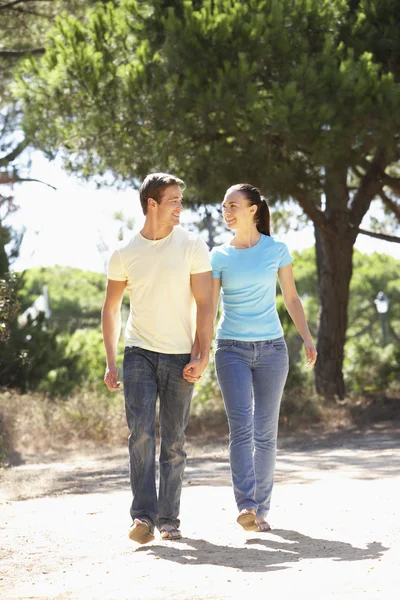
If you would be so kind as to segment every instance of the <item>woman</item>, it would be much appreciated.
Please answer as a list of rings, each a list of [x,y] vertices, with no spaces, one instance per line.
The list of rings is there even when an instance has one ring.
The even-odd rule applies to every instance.
[[[267,202],[258,189],[250,184],[237,184],[227,190],[222,205],[225,224],[235,233],[231,241],[213,249],[211,256],[213,271],[213,299],[215,314],[222,289],[222,315],[218,325],[216,338],[215,365],[228,419],[230,435],[230,461],[233,487],[239,514],[237,521],[245,530],[266,532],[271,529],[266,519],[270,504],[274,478],[279,410],[282,395],[288,372],[288,353],[276,307],[276,274],[278,277],[286,307],[304,342],[308,368],[315,365],[317,354],[307,323],[303,308],[296,289],[291,264],[292,258],[285,244],[274,240],[270,235],[270,216]]]

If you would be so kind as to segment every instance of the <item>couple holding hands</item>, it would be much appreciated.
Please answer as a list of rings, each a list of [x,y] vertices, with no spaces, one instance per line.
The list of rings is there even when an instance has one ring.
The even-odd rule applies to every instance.
[[[129,436],[130,478],[132,493],[130,539],[142,544],[153,540],[156,527],[164,540],[181,539],[179,513],[181,492],[186,458],[184,446],[194,384],[199,381],[208,363],[215,319],[221,295],[222,309],[216,333],[215,366],[229,424],[229,452],[233,488],[238,511],[237,521],[245,530],[265,532],[271,530],[266,518],[270,506],[274,477],[280,403],[289,368],[288,353],[276,307],[276,275],[279,280],[285,305],[304,342],[308,368],[314,366],[317,356],[300,299],[297,293],[291,265],[293,259],[284,243],[274,240],[270,233],[270,216],[268,204],[257,188],[247,183],[234,185],[227,190],[221,206],[226,227],[234,232],[232,239],[209,252],[205,242],[198,236],[179,227],[184,183],[181,179],[166,173],[152,173],[145,178],[140,189],[140,200],[145,219],[142,230],[112,253],[108,265],[106,295],[102,312],[102,328],[107,364],[104,381],[110,392],[120,389],[116,362],[121,323],[121,303],[126,290],[130,297],[130,311],[125,330],[125,344],[122,379]],[[156,484],[156,441],[155,420],[158,397],[160,442],[158,492]]]

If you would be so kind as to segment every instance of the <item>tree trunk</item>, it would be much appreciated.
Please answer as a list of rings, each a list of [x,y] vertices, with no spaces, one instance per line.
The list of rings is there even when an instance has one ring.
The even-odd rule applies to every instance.
[[[2,225],[2,223],[0,220],[0,279],[4,279],[9,270],[9,263],[5,247],[9,240],[9,236],[4,235],[6,233]]]
[[[349,293],[350,282],[352,274],[352,263],[354,236],[349,234],[348,229],[337,235],[325,234],[319,228],[315,228],[317,267],[320,302],[320,310],[317,349],[319,358],[315,367],[315,384],[317,393],[329,399],[343,398],[345,393],[342,369],[346,336]]]
[[[320,303],[320,311],[317,346],[319,356],[315,368],[315,385],[317,393],[329,399],[344,398],[345,390],[342,370],[346,337],[349,291],[352,274],[352,264],[353,250],[361,220],[368,210],[371,202],[381,189],[381,175],[385,167],[385,150],[378,148],[356,192],[350,199],[347,184],[347,167],[325,168],[325,209],[323,218],[319,218],[319,222],[314,220],[315,228],[317,269]]]

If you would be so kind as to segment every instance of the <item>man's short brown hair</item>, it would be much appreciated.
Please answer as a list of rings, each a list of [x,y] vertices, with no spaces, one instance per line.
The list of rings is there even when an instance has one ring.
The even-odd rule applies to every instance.
[[[150,198],[154,199],[157,203],[161,202],[163,189],[173,185],[179,185],[183,190],[185,186],[184,181],[174,175],[163,173],[151,173],[146,176],[140,188],[140,201],[144,215],[147,215],[148,203],[148,199]]]

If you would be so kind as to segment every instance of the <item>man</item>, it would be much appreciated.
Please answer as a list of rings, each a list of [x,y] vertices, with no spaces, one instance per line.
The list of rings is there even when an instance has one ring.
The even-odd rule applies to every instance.
[[[120,328],[121,302],[126,289],[130,297],[130,312],[125,331],[125,349],[123,365],[123,383],[127,421],[129,429],[130,479],[133,497],[130,513],[133,521],[129,534],[130,539],[142,544],[154,540],[154,527],[158,528],[163,539],[173,540],[181,538],[179,512],[182,483],[186,459],[184,432],[188,422],[194,382],[199,381],[208,363],[213,327],[211,266],[207,246],[203,240],[179,227],[184,182],[175,176],[162,173],[153,173],[146,177],[140,189],[140,200],[145,219],[143,230],[112,254],[109,261],[107,289],[102,314],[102,327],[107,363],[104,381],[110,391],[118,390],[116,357]],[[155,479],[155,421],[157,396],[159,400],[160,445],[158,498]]]

